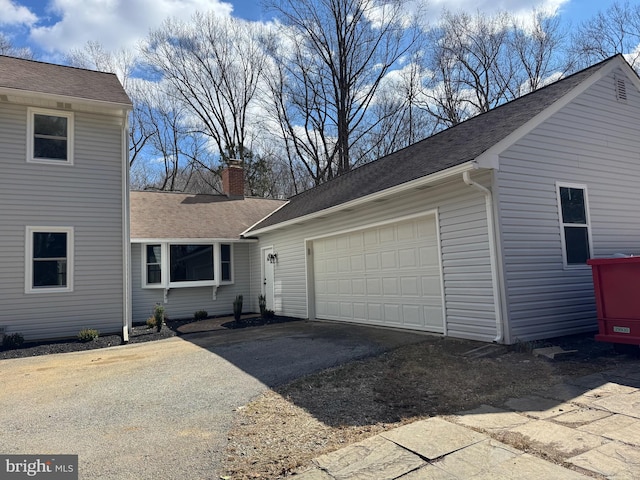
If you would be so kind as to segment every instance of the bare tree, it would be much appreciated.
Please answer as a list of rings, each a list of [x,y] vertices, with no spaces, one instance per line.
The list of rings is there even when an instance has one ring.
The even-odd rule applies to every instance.
[[[573,36],[573,51],[580,60],[582,65],[588,65],[619,53],[625,54],[628,61],[637,70],[640,66],[640,4],[631,5],[627,2],[614,2],[605,12],[601,11],[594,17],[580,25],[576,30]]]
[[[374,0],[277,0],[270,3],[282,24],[277,33],[278,41],[272,51],[277,71],[270,76],[270,81],[274,115],[281,127],[289,157],[301,161],[310,178],[317,184],[348,171],[362,159],[353,157],[355,147],[373,130],[380,119],[371,115],[370,107],[382,80],[399,59],[415,45],[418,31],[410,22],[401,0],[378,2]]]
[[[4,34],[0,31],[0,55],[10,56],[22,58],[27,59],[34,59],[34,56],[30,49],[26,47],[15,47],[9,38]]]
[[[160,29],[152,32],[143,50],[145,58],[174,88],[175,93],[197,119],[201,133],[210,137],[215,144],[223,162],[232,159],[244,159],[248,146],[250,114],[256,98],[258,86],[266,58],[261,47],[259,26],[238,19],[218,17],[213,14],[196,14],[191,23],[174,20],[167,20]]]
[[[138,64],[138,58],[132,50],[122,49],[114,53],[105,50],[99,42],[89,41],[83,49],[75,49],[70,51],[66,58],[67,63],[77,67],[97,70],[116,74],[132,101],[134,107],[130,118],[129,127],[129,163],[131,167],[143,150],[153,133],[144,122],[144,111],[149,107],[141,103],[141,97],[145,94],[140,89],[140,83],[133,78],[133,72]]]

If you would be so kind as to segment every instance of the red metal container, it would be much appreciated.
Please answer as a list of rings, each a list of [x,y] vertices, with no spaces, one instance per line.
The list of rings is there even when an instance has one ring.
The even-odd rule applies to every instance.
[[[640,257],[592,259],[586,262],[591,265],[597,309],[599,332],[596,336],[596,340],[617,343],[640,345]]]

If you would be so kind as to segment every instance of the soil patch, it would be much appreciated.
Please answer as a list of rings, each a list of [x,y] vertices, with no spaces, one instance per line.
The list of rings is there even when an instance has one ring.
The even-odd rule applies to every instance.
[[[278,316],[273,316],[269,317],[258,317],[244,318],[239,320],[235,320],[223,323],[220,326],[231,329],[237,329],[264,325],[282,323],[294,321],[300,321],[301,319],[292,317]]]
[[[286,477],[309,466],[313,458],[398,426],[436,415],[446,415],[475,408],[483,404],[500,405],[510,398],[527,395],[567,379],[609,369],[626,362],[638,361],[627,356],[617,354],[612,345],[597,342],[589,335],[560,338],[561,347],[579,349],[575,355],[554,361],[532,355],[529,348],[541,345],[520,345],[499,350],[491,356],[476,358],[468,353],[484,344],[469,341],[435,337],[373,357],[314,374],[268,392],[239,410],[235,425],[230,434],[223,474],[234,479],[272,479]]]

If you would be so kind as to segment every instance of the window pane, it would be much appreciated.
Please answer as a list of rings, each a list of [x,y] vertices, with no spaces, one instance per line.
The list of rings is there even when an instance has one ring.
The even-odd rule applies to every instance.
[[[584,190],[582,189],[565,187],[560,187],[560,192],[563,223],[567,223],[586,224],[586,212],[584,198]]]
[[[214,280],[213,263],[213,245],[170,245],[170,282]]]
[[[229,262],[223,262],[221,265],[221,271],[222,281],[230,281],[231,279],[231,266]]]
[[[147,265],[147,284],[161,284],[161,269],[160,265]]]
[[[147,257],[147,264],[161,264],[161,245],[147,245],[146,249]]]
[[[33,253],[34,259],[51,258],[66,258],[67,254],[67,234],[63,232],[61,233],[55,233],[33,232]]]
[[[33,264],[33,287],[66,287],[67,285],[66,260],[36,260]]]
[[[224,262],[230,262],[231,260],[231,246],[228,244],[221,244],[221,261]]]
[[[34,140],[34,158],[41,158],[65,160],[67,159],[67,140],[60,140],[41,138],[36,137]]]
[[[48,115],[34,114],[34,134],[39,135],[57,136],[66,137],[67,135],[67,118],[65,117],[52,116]]]
[[[585,264],[590,257],[588,238],[588,227],[570,227],[564,227],[566,248],[567,264]]]

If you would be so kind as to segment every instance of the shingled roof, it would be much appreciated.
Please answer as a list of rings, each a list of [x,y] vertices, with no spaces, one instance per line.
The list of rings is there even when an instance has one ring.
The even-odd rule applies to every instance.
[[[323,184],[308,190],[291,198],[288,204],[255,226],[251,232],[311,214],[397,186],[473,160],[550,106],[594,74],[622,56],[618,55],[510,102],[504,104],[398,151],[352,170]]]
[[[6,88],[26,92],[34,92],[81,99],[119,104],[127,107],[131,106],[131,101],[125,92],[117,77],[113,74],[35,61],[0,55],[0,88]]]
[[[250,197],[231,199],[224,195],[191,194],[167,192],[135,191],[130,193],[131,223],[131,239],[184,238],[239,239],[242,232],[261,219],[282,205],[284,201]]]

